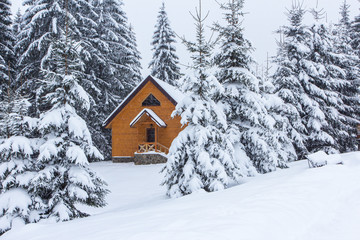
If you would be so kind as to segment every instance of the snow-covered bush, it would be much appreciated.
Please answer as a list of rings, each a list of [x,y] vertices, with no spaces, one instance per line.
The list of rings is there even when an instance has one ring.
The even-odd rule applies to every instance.
[[[329,155],[327,154],[323,151],[318,151],[318,152],[311,154],[307,155],[307,157],[309,165],[310,168],[314,168],[321,167],[326,165],[343,164],[343,161],[340,155],[338,154],[331,154]]]

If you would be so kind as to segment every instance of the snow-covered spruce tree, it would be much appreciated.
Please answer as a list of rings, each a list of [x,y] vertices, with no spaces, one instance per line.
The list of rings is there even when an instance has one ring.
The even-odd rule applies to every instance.
[[[87,123],[91,133],[94,137],[94,143],[97,148],[103,151],[106,157],[111,155],[110,133],[102,128],[102,122],[134,85],[133,80],[124,71],[133,68],[123,61],[126,56],[130,56],[132,51],[126,52],[128,41],[130,41],[126,19],[120,7],[121,2],[108,0],[104,1],[74,0],[61,1],[49,0],[27,0],[23,2],[28,6],[23,18],[22,28],[19,41],[16,47],[16,52],[20,54],[19,61],[20,71],[17,78],[17,83],[26,82],[22,85],[26,93],[31,93],[32,103],[35,97],[33,93],[38,88],[36,84],[43,64],[50,55],[52,39],[57,37],[66,17],[64,4],[68,3],[67,11],[73,23],[69,26],[74,40],[81,43],[80,57],[85,64],[84,69],[85,74],[81,83],[83,88],[90,94],[91,108],[87,115],[81,114]],[[31,111],[33,115],[38,114],[38,106],[34,104]]]
[[[22,15],[19,9],[14,17],[13,23],[12,26],[12,30],[14,38],[14,54],[15,58],[14,65],[14,80],[12,83],[12,88],[15,89],[19,88],[22,84],[24,80],[24,78],[20,73],[20,69],[16,61],[20,58],[21,54],[15,46],[20,40],[19,36],[23,28],[22,23]],[[16,80],[18,79],[19,81]]]
[[[20,9],[19,9],[14,17],[13,23],[12,26],[13,33],[15,37],[16,39],[17,37],[22,30],[22,15]]]
[[[180,77],[180,69],[178,66],[178,58],[176,54],[176,49],[174,45],[175,41],[175,34],[171,28],[165,9],[165,4],[163,2],[159,12],[156,25],[152,43],[153,57],[148,67],[151,69],[151,75],[160,79],[172,85],[177,85],[176,82]]]
[[[105,94],[102,90],[101,95],[107,95],[102,105],[109,111],[112,111],[117,105],[122,98],[124,98],[141,79],[134,80],[125,73],[130,73],[133,67],[126,62],[124,56],[131,56],[133,49],[129,48],[129,46],[134,40],[128,25],[128,20],[125,13],[122,8],[124,2],[113,0],[95,0],[92,3],[97,14],[96,23],[97,21],[96,35],[95,37],[90,35],[92,39],[92,45],[104,56],[102,60],[89,61],[90,66],[88,71],[91,75],[95,75],[104,81],[98,81],[98,88],[106,90]],[[139,60],[141,56],[137,55],[138,59]],[[136,72],[141,72],[138,68]]]
[[[274,126],[275,121],[268,112],[265,106],[265,100],[261,95],[259,87],[259,80],[251,73],[250,66],[253,61],[250,55],[252,48],[250,42],[244,39],[240,16],[243,16],[242,10],[244,2],[243,0],[232,0],[227,3],[220,6],[225,11],[224,16],[227,24],[224,27],[216,23],[215,28],[220,34],[220,51],[215,57],[215,63],[218,67],[219,71],[217,75],[220,82],[224,85],[225,92],[216,99],[223,104],[228,118],[228,122],[232,127],[237,129],[238,135],[233,144],[240,146],[252,162],[259,172],[264,173],[276,170],[276,167],[286,167],[286,163],[287,159],[279,158],[277,153],[271,143],[276,139]],[[242,161],[246,161],[245,157]]]
[[[283,100],[284,104],[279,113],[286,118],[288,123],[290,124],[287,129],[289,137],[292,141],[299,159],[304,158],[308,151],[305,145],[307,137],[307,128],[301,119],[305,114],[305,106],[309,103],[307,94],[306,94],[303,83],[303,79],[307,76],[306,59],[311,51],[311,32],[309,28],[303,24],[303,20],[305,12],[301,5],[294,4],[287,14],[290,25],[281,27],[280,33],[281,35],[281,39],[278,44],[279,46],[278,52],[274,60],[276,68],[275,72],[272,77],[275,88],[275,94]]]
[[[128,66],[128,70],[124,72],[128,79],[132,79],[134,82],[136,84],[142,81],[141,69],[142,69],[140,61],[141,57],[140,53],[137,48],[137,42],[135,33],[132,26],[130,24],[128,27],[129,40],[127,43],[127,47],[129,50],[129,55],[125,56],[122,57],[123,60],[122,60],[125,65]]]
[[[27,8],[23,16],[22,29],[18,37],[18,41],[15,47],[16,53],[20,55],[18,61],[19,73],[17,77],[17,85],[20,85],[19,82],[23,82],[22,86],[23,92],[30,96],[30,102],[34,102],[36,90],[39,87],[36,80],[40,78],[40,72],[43,67],[44,62],[47,61],[52,50],[52,39],[57,38],[61,32],[61,28],[65,25],[66,13],[67,9],[69,17],[74,23],[69,26],[74,38],[78,40],[83,41],[82,34],[89,31],[95,27],[94,22],[90,20],[95,18],[88,0],[69,0],[65,1],[51,0],[24,0],[23,3]],[[83,57],[92,57],[87,50],[89,45],[82,42]],[[32,115],[37,115],[37,105],[33,105],[30,110]]]
[[[101,207],[105,205],[105,196],[108,191],[104,188],[106,183],[100,178],[87,166],[90,160],[102,159],[103,157],[93,144],[86,122],[79,115],[79,111],[87,111],[90,106],[89,96],[81,86],[81,81],[83,77],[83,65],[78,55],[79,44],[70,38],[61,30],[57,39],[53,40],[47,61],[43,63],[44,70],[37,101],[41,111],[38,127],[39,132],[43,141],[39,147],[39,155],[37,159],[37,174],[32,180],[30,190],[44,201],[44,206],[42,218],[50,218],[60,222],[89,215],[78,209],[78,203],[96,207]]]
[[[342,26],[342,28],[347,29],[345,30],[350,31],[351,25],[349,12],[350,6],[351,5],[347,4],[346,0],[344,0],[340,7],[340,16],[341,16],[340,20],[338,24],[338,26]]]
[[[162,183],[168,187],[167,195],[171,197],[178,197],[196,192],[202,189],[206,191],[214,191],[221,190],[227,187],[232,180],[237,180],[242,176],[240,166],[234,159],[234,150],[232,144],[227,138],[225,132],[227,127],[225,114],[216,104],[211,97],[215,92],[222,91],[221,86],[213,75],[209,71],[209,60],[211,48],[211,44],[205,40],[204,31],[204,19],[201,14],[201,0],[200,6],[194,17],[197,29],[196,43],[189,42],[184,39],[184,42],[192,54],[194,62],[191,72],[183,79],[182,89],[187,96],[177,105],[175,110],[172,115],[177,115],[181,116],[181,123],[186,126],[173,141],[169,151],[167,164],[164,169],[165,173],[165,178]]]
[[[307,148],[310,152],[314,152],[322,150],[328,153],[336,153],[343,150],[343,147],[348,148],[348,143],[342,142],[349,138],[349,126],[347,123],[348,118],[338,110],[343,109],[344,104],[340,92],[336,89],[341,89],[346,83],[346,73],[339,65],[342,60],[340,55],[335,51],[334,42],[329,27],[324,24],[320,23],[322,12],[314,9],[312,10],[316,23],[311,27],[312,35],[312,47],[311,52],[304,63],[306,74],[303,79],[303,85],[309,100],[308,104],[305,108],[305,114],[302,119],[308,130],[309,135],[306,142]]]
[[[264,135],[268,135],[270,141],[268,143],[273,149],[277,154],[279,162],[288,162],[297,160],[297,156],[296,151],[294,147],[293,142],[289,137],[288,130],[292,126],[286,116],[282,115],[282,111],[286,108],[284,101],[278,96],[274,92],[275,88],[270,78],[265,77],[259,80],[260,93],[265,101],[265,106],[269,115],[273,118],[274,122],[272,123],[273,127]],[[270,117],[268,121],[272,121]]]
[[[9,0],[0,0],[0,59],[0,100],[4,100],[4,96],[6,95],[8,83],[11,80],[9,79],[13,73],[14,62],[13,49],[14,39],[11,27],[12,22],[11,21],[11,12],[10,8],[11,4],[10,4]]]
[[[103,128],[101,124],[105,119],[121,101],[134,87],[141,80],[139,58],[135,61],[138,65],[134,67],[133,63],[134,49],[130,47],[133,40],[128,25],[128,21],[125,13],[122,8],[122,1],[112,0],[93,0],[92,4],[96,17],[93,21],[97,24],[93,31],[83,33],[83,37],[88,44],[86,48],[87,52],[83,57],[85,65],[84,71],[90,78],[88,82],[84,86],[86,90],[92,97],[93,103],[89,113],[83,116],[88,124],[96,147],[102,151],[106,159],[111,158],[111,134],[109,130]],[[92,57],[86,57],[87,55]]]
[[[0,123],[0,215],[0,235],[11,229],[29,223],[39,221],[39,215],[37,210],[37,206],[41,206],[41,201],[38,203],[33,194],[29,192],[29,187],[31,183],[31,179],[36,175],[33,166],[34,157],[37,152],[37,140],[32,137],[32,132],[36,125],[36,120],[27,116],[27,112],[30,105],[28,101],[17,93],[11,93],[10,90],[6,100],[1,102]]]
[[[355,18],[351,23],[351,36],[352,40],[351,44],[353,48],[357,53],[360,59],[360,14],[355,17]]]
[[[334,128],[338,128],[336,135],[336,140],[339,144],[341,152],[351,151],[356,150],[356,126],[360,120],[360,101],[359,97],[360,91],[358,80],[360,76],[359,67],[359,58],[356,52],[351,45],[351,25],[349,15],[349,10],[350,6],[344,1],[340,8],[340,13],[341,17],[339,22],[333,31],[332,39],[334,48],[330,55],[330,65],[329,70],[330,76],[336,79],[336,83],[332,90],[337,92],[341,98],[342,103],[336,106],[341,118],[336,122],[334,122]]]
[[[285,162],[297,160],[297,155],[292,141],[288,135],[288,130],[291,126],[286,117],[282,115],[282,111],[287,107],[284,102],[275,92],[275,86],[273,85],[270,73],[271,67],[269,58],[268,56],[266,67],[261,71],[261,75],[257,76],[259,80],[259,84],[260,92],[262,96],[265,100],[265,106],[269,114],[275,121],[273,125],[274,126],[270,132],[272,142],[267,142],[273,147],[275,151],[278,155],[278,158]]]

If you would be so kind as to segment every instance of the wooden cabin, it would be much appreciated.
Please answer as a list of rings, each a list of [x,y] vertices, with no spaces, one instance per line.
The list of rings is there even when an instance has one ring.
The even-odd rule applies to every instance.
[[[137,86],[110,115],[104,122],[104,127],[112,130],[112,156],[113,162],[135,162],[135,164],[145,164],[166,162],[166,155],[173,140],[182,129],[179,116],[172,118],[171,115],[177,104],[182,98],[183,94],[174,87],[162,81],[151,76],[149,76]]]

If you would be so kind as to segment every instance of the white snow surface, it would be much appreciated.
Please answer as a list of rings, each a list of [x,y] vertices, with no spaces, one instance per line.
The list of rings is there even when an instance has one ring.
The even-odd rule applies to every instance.
[[[165,198],[165,188],[159,185],[162,178],[160,171],[164,165],[136,166],[132,164],[114,164],[109,162],[93,163],[89,165],[103,176],[108,183],[111,191],[107,198],[108,206],[102,209],[86,209],[93,213],[91,217],[60,223],[44,223],[30,224],[10,231],[1,236],[2,240],[49,240],[71,239],[76,240],[181,240],[233,240],[303,240],[358,240],[360,235],[360,151],[337,156],[343,160],[344,165],[328,165],[321,168],[309,168],[306,160],[290,163],[290,168],[246,179],[241,184],[222,191],[210,193],[200,192],[176,199]]]

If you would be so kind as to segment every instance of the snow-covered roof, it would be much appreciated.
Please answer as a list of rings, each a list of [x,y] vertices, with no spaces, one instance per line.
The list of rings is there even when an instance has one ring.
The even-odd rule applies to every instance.
[[[171,96],[177,103],[179,102],[184,98],[184,94],[179,90],[175,87],[161,80],[154,77],[151,77]]]
[[[131,100],[149,81],[153,83],[175,106],[180,101],[181,101],[184,96],[184,94],[175,87],[161,80],[149,75],[149,76],[138,84],[130,93],[120,104],[109,116],[103,123],[103,126],[106,127],[116,116]]]
[[[145,108],[131,121],[130,126],[131,127],[133,127],[140,119],[144,114],[148,115],[159,127],[164,127],[164,129],[167,125],[153,110]]]

